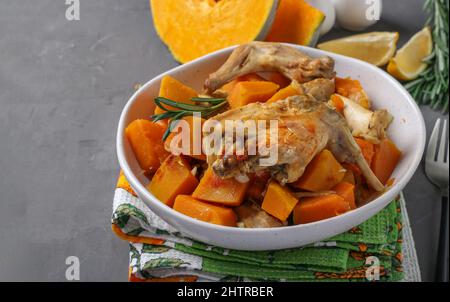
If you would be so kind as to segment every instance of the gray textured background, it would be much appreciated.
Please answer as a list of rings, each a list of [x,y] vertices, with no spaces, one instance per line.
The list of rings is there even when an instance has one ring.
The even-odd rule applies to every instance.
[[[177,64],[157,37],[153,28],[147,0],[81,0],[81,21],[68,22],[65,18],[65,0],[0,0],[0,280],[30,281],[65,280],[65,258],[73,254],[81,259],[81,280],[125,281],[127,277],[128,246],[110,232],[110,219],[113,191],[118,171],[114,141],[119,115],[135,84],[144,82]],[[421,166],[405,191],[424,281],[431,280],[434,272],[440,211],[438,191],[427,182]],[[425,18],[421,8],[423,0],[385,1],[382,21],[369,30],[395,30],[401,32],[400,45],[422,27]],[[441,114],[422,107],[429,130]],[[336,30],[321,40],[349,34]]]

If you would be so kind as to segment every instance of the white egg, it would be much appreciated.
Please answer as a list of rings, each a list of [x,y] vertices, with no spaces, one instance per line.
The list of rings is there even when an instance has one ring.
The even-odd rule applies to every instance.
[[[382,0],[332,0],[335,7],[337,23],[343,28],[348,30],[357,31],[361,31],[374,24],[379,20],[381,14],[382,8]]]
[[[333,27],[334,26],[336,17],[335,10],[333,3],[331,0],[306,0],[309,4],[318,9],[325,14],[326,17],[320,28],[320,36],[324,35],[330,31]]]

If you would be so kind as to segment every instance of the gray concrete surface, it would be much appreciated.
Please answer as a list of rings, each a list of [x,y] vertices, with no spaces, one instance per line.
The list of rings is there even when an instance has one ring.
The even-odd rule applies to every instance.
[[[177,64],[157,37],[153,28],[147,0],[81,0],[81,21],[68,22],[65,18],[65,0],[0,0],[0,281],[65,281],[65,258],[72,255],[79,257],[81,262],[81,281],[125,281],[127,277],[128,246],[110,232],[110,219],[113,191],[118,171],[114,142],[116,127],[119,115],[135,84],[144,82]],[[439,220],[439,192],[426,180],[421,167],[405,190],[406,197],[424,280],[431,280],[434,270]],[[397,30],[401,33],[400,45],[421,27],[425,19],[421,9],[423,0],[385,1],[383,20],[370,30]],[[429,131],[440,113],[422,107]],[[349,33],[335,29],[322,40]]]

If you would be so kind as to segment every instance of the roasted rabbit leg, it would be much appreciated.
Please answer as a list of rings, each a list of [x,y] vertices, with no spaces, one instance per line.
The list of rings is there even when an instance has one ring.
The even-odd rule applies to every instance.
[[[221,123],[223,129],[225,129],[225,120],[244,121],[250,120],[263,121],[277,120],[278,124],[277,132],[278,138],[278,155],[276,163],[271,166],[264,166],[260,165],[261,154],[239,157],[235,155],[220,155],[212,154],[207,157],[208,163],[220,177],[228,178],[263,170],[267,170],[281,183],[293,183],[301,177],[306,167],[316,154],[326,148],[330,150],[340,162],[357,163],[370,186],[377,191],[382,191],[384,187],[371,170],[364,158],[359,147],[355,141],[344,118],[325,103],[319,102],[309,95],[302,95],[292,97],[269,104],[259,103],[253,103],[240,108],[227,111],[214,117],[213,120]],[[259,141],[251,141],[247,137],[246,148],[253,144],[257,144],[259,149]],[[206,131],[204,135],[210,135]]]
[[[319,78],[314,80],[300,84],[294,80],[291,85],[295,86],[299,91],[299,95],[307,94],[313,97],[317,100],[321,102],[327,102],[335,91],[335,84],[334,80],[322,78]]]
[[[324,57],[313,59],[292,47],[283,44],[264,42],[252,42],[240,46],[235,49],[225,63],[215,72],[211,74],[205,82],[204,86],[205,94],[211,94],[225,84],[239,76],[256,72],[274,71],[279,72],[290,79],[302,83],[308,82],[317,78],[333,79],[335,75],[334,70],[334,60],[329,57]]]

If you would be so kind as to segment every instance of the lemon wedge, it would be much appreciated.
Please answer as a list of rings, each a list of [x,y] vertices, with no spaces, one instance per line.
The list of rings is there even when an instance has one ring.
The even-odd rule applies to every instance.
[[[372,32],[370,33],[360,34],[325,42],[318,45],[318,48],[324,50],[339,54],[363,60],[377,66],[382,66],[388,63],[390,59],[394,56],[399,35],[397,32]]]
[[[427,65],[425,59],[430,56],[433,50],[432,35],[429,27],[425,27],[424,29],[417,33],[400,49],[398,51],[394,58],[390,60],[387,69],[389,73],[398,79],[408,81],[416,78],[426,69]]]

